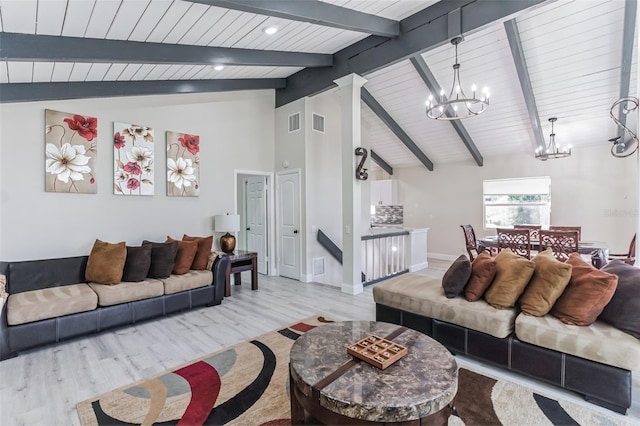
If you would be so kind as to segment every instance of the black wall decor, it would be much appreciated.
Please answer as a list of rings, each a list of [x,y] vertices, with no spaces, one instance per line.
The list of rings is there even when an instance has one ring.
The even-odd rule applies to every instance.
[[[355,154],[358,158],[358,156],[362,156],[356,168],[355,175],[356,180],[367,180],[368,176],[366,167],[364,169],[364,164],[368,156],[368,153],[366,149],[358,146],[355,150]]]

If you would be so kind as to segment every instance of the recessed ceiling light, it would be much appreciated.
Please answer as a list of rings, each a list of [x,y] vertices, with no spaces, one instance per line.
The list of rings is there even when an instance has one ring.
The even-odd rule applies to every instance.
[[[215,71],[220,71],[224,69],[224,65],[215,65],[214,68]]]
[[[263,29],[263,32],[268,35],[272,35],[276,33],[278,31],[278,27],[276,26],[268,26]]]

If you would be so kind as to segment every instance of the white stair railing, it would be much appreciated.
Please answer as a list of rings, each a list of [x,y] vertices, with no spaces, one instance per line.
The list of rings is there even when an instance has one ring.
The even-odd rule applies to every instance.
[[[365,235],[361,237],[362,270],[364,275],[363,280],[363,285],[370,285],[409,271],[406,260],[406,254],[409,231],[399,231],[397,232],[380,233],[371,235]]]

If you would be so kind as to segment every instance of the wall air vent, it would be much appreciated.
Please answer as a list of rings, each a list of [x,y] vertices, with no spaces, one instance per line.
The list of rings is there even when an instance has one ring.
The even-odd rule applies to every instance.
[[[288,131],[289,133],[294,132],[300,130],[300,114],[299,112],[288,116]]]
[[[313,113],[312,118],[312,129],[319,132],[324,133],[325,125],[325,117],[315,113]]]
[[[314,258],[313,261],[313,276],[325,275],[325,261],[324,257],[319,257],[321,258]]]

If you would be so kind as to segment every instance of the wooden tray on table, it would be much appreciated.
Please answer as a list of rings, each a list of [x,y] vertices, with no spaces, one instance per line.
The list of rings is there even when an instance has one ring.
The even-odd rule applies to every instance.
[[[360,359],[383,370],[407,354],[407,348],[391,341],[374,335],[370,335],[348,346],[346,351],[351,355]]]

